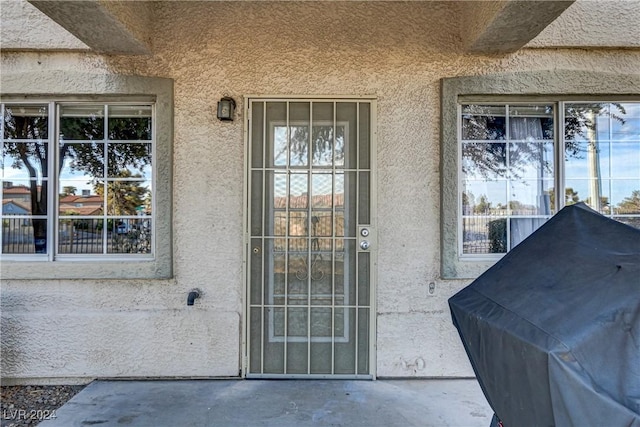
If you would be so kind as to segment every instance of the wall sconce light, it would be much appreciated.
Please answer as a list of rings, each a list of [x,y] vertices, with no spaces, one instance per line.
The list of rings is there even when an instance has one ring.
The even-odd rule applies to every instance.
[[[221,98],[217,105],[217,118],[222,121],[233,121],[234,117],[234,113],[236,104],[233,98],[225,96]]]

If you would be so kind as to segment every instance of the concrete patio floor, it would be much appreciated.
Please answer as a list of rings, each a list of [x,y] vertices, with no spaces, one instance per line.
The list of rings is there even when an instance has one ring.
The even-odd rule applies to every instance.
[[[218,380],[94,381],[57,411],[57,418],[39,423],[40,427],[73,426],[179,426],[421,426],[489,427],[492,413],[475,379],[408,379],[400,380],[356,381],[352,380]]]

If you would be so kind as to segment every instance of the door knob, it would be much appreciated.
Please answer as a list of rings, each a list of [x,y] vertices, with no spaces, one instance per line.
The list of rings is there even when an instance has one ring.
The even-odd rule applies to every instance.
[[[360,242],[360,245],[361,249],[366,250],[370,247],[370,245],[369,241],[364,240]]]

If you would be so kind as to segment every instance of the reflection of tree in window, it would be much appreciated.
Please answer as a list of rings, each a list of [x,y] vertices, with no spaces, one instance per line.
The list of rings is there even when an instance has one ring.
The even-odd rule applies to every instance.
[[[550,173],[554,164],[546,159],[542,140],[553,140],[553,107],[549,105],[514,107],[509,116],[509,144],[512,148],[507,146],[506,108],[502,106],[478,105],[464,105],[463,110],[462,139],[466,141],[463,146],[463,156],[465,160],[462,166],[463,173],[470,175],[475,174],[489,180],[501,177],[506,177],[509,171],[511,179],[520,179],[528,165],[537,164],[541,166],[541,172]],[[509,160],[507,163],[507,149],[509,149]],[[525,113],[519,113],[518,108],[522,109]]]
[[[579,198],[578,194],[574,189],[570,187],[565,187],[565,198],[564,205],[570,205],[579,202]],[[553,205],[555,205],[555,188],[551,188],[549,191],[551,203]]]
[[[332,160],[338,163],[342,163],[344,156],[344,126],[336,126],[336,138],[334,138],[334,126],[313,126],[312,145],[312,163],[315,165],[332,165]],[[306,162],[307,149],[309,138],[309,126],[296,126],[292,127],[293,133],[290,144],[291,158],[297,158],[301,161]]]
[[[61,198],[62,197],[70,195],[76,195],[77,189],[75,186],[63,186],[62,192],[60,194]]]
[[[100,178],[104,176],[105,147],[102,141],[103,135],[97,133],[104,126],[96,124],[97,118],[62,118],[60,120],[61,127],[60,144],[60,159],[69,159],[71,171],[78,171],[90,176]],[[121,170],[133,167],[139,170],[151,164],[151,149],[149,144],[139,143],[109,143],[109,175],[117,174]],[[121,124],[131,119],[110,119],[110,135],[116,136],[121,140],[131,139],[146,140],[150,138],[149,119],[143,120],[132,120],[129,125]],[[75,140],[94,140],[99,138],[101,142],[74,144],[64,141]],[[73,135],[72,139],[67,135]]]
[[[579,198],[596,210],[605,214],[611,214],[609,198],[602,195],[602,184],[603,174],[600,167],[601,144],[609,145],[610,141],[609,129],[610,123],[616,122],[624,126],[626,111],[624,105],[617,103],[573,103],[565,105],[565,121],[564,125],[565,137],[565,160],[578,159],[586,159],[588,170],[588,195]],[[604,125],[604,137],[601,136],[600,125]],[[566,176],[570,179],[576,177]]]
[[[135,117],[119,118],[109,117],[109,130],[108,134],[109,140],[151,140],[151,122],[149,117]]]
[[[579,145],[580,138],[587,138],[593,144],[594,138],[588,134],[591,132],[597,134],[597,118],[603,116],[612,118],[622,124],[626,123],[623,116],[627,113],[624,106],[619,103],[587,103],[585,104],[568,104],[565,109],[565,121],[564,125],[565,137],[565,151],[568,156],[574,156],[578,157],[584,155],[583,148]],[[614,106],[616,111],[609,106]]]
[[[48,168],[48,119],[46,106],[13,106],[5,105],[4,124],[4,142],[2,146],[2,159],[13,159],[12,167],[18,169],[26,168],[30,178],[31,208],[31,215],[47,215],[49,173]],[[58,176],[66,164],[71,172],[75,171],[87,177],[101,179],[105,177],[104,106],[81,106],[71,105],[62,107],[62,114],[59,120],[59,155]],[[142,170],[151,164],[151,143],[109,143],[108,164],[110,177],[117,176],[123,170]],[[151,121],[150,110],[148,106],[137,107],[144,116],[138,117],[109,117],[108,137],[113,139],[147,141],[151,141]],[[34,241],[45,241],[47,234],[47,219],[33,218]],[[135,181],[126,184],[133,193],[129,198],[134,201],[144,195],[136,188]],[[135,214],[125,202],[119,201],[113,206]],[[35,140],[32,142],[16,142],[11,140]],[[140,176],[129,175],[134,178]],[[115,108],[127,108],[119,106]]]
[[[621,202],[618,205],[618,214],[640,214],[640,190],[633,190],[631,195],[627,197]]]
[[[141,185],[144,182],[140,180],[119,180],[117,181],[109,181],[107,185],[107,214],[112,216],[117,215],[136,215],[136,208],[145,204],[146,197],[149,190]],[[136,178],[141,178],[141,174],[132,175],[130,171],[126,170],[122,170],[116,178],[123,178],[127,179]],[[95,193],[100,196],[104,196],[104,185],[98,182],[94,187]]]
[[[532,215],[550,215],[552,207],[549,202],[548,181],[553,179],[554,162],[553,157],[554,121],[554,108],[552,104],[539,104],[509,105],[462,105],[462,171],[466,189],[462,194],[464,253],[503,253],[507,251],[508,232],[511,236],[511,246],[529,229],[536,228],[543,219],[526,219]],[[533,185],[535,198],[530,202],[527,188]],[[484,192],[475,197],[471,188]],[[506,218],[490,219],[505,216],[512,218],[509,223]],[[513,231],[517,228],[517,236]]]
[[[29,175],[29,182],[31,215],[47,215],[47,209],[48,179],[43,180],[38,178],[48,178],[48,144],[41,140],[48,141],[48,108],[44,106],[6,106],[3,119],[4,125],[4,136],[5,140],[2,146],[2,159],[11,159],[13,168],[19,169],[26,168]],[[47,219],[34,218],[32,221],[34,241],[39,242],[45,241],[47,233]],[[47,249],[43,244],[36,248],[36,252],[44,253]],[[35,140],[31,142],[15,142],[10,140],[26,140]]]
[[[480,195],[478,203],[475,205],[474,209],[474,213],[477,214],[481,214],[488,215],[490,214],[491,204],[488,200],[486,195]]]

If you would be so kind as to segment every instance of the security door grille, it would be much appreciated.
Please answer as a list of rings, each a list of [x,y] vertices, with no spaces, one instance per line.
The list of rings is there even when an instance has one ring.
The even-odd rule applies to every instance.
[[[372,125],[375,106],[371,100],[310,100],[248,99],[247,106],[249,151],[248,172],[247,313],[247,377],[372,377],[372,271],[375,249],[372,190],[373,175]]]

